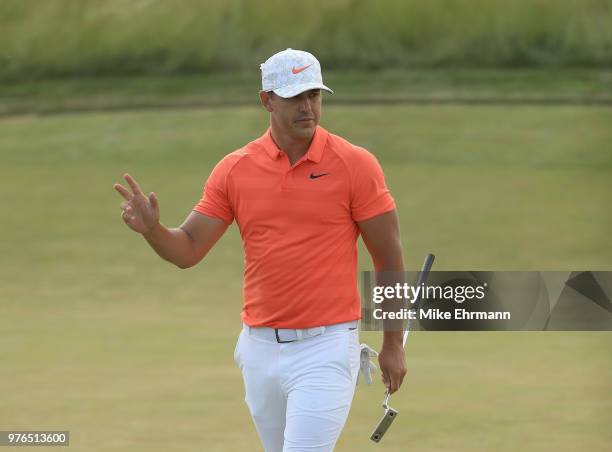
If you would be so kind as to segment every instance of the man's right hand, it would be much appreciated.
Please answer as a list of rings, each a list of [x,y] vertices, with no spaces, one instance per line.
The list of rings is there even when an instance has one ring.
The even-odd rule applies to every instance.
[[[142,192],[138,184],[127,172],[124,177],[133,192],[131,192],[126,188],[119,184],[114,185],[115,190],[126,200],[121,205],[122,212],[121,216],[124,222],[133,230],[144,235],[159,224],[160,217],[158,200],[152,191],[147,197]]]

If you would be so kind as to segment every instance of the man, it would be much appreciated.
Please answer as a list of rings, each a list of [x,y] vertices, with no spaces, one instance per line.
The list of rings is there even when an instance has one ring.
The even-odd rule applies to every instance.
[[[179,228],[167,228],[159,222],[159,205],[154,192],[145,197],[134,178],[124,175],[132,191],[116,183],[115,188],[126,200],[122,204],[122,218],[129,227],[142,235],[161,257],[182,268],[192,267],[202,259],[235,219],[243,239],[245,256],[243,326],[233,356],[243,375],[247,404],[266,452],[295,451],[332,451],[348,415],[360,365],[357,321],[360,317],[360,302],[357,284],[357,239],[361,233],[377,271],[403,271],[399,229],[394,200],[386,187],[382,171],[374,155],[321,128],[321,90],[334,93],[323,84],[319,61],[310,53],[288,49],[274,55],[261,65],[262,77],[261,104],[270,114],[270,127],[262,137],[227,155],[214,168],[205,185],[202,198]],[[385,331],[382,348],[378,357],[384,383],[392,394],[400,387],[406,370],[401,331]]]

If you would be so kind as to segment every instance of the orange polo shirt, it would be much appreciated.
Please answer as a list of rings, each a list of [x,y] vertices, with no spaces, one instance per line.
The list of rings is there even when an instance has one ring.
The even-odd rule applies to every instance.
[[[395,209],[395,203],[386,186],[382,169],[372,153],[326,131],[323,127],[317,127],[309,149],[292,167],[286,154],[276,146],[269,129],[262,137],[227,155],[215,166],[204,187],[203,196],[193,211],[231,223],[235,218],[242,237],[245,260],[242,319],[247,325],[280,328],[306,328],[360,319],[360,300],[357,281],[357,241],[360,233],[356,223]]]

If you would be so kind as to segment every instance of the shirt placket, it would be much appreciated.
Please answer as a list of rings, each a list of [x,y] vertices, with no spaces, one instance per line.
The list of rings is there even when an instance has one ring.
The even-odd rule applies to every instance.
[[[280,187],[281,191],[287,191],[287,185],[288,185],[287,181],[290,177],[292,170],[293,169],[289,166],[288,168],[284,168],[283,173],[281,180]]]
[[[287,191],[290,182],[293,176],[293,171],[301,164],[306,160],[306,154],[302,157],[296,162],[294,166],[291,166],[288,158],[286,154],[282,152],[281,156],[284,160],[283,165],[283,173],[281,179],[280,187],[281,191]]]

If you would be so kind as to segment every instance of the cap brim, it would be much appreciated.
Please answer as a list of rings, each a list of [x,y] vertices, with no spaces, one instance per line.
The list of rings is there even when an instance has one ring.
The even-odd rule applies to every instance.
[[[326,86],[320,83],[314,82],[309,83],[292,85],[277,89],[273,90],[273,92],[281,97],[286,98],[290,98],[309,90],[316,89],[321,89],[333,94],[332,90]]]

